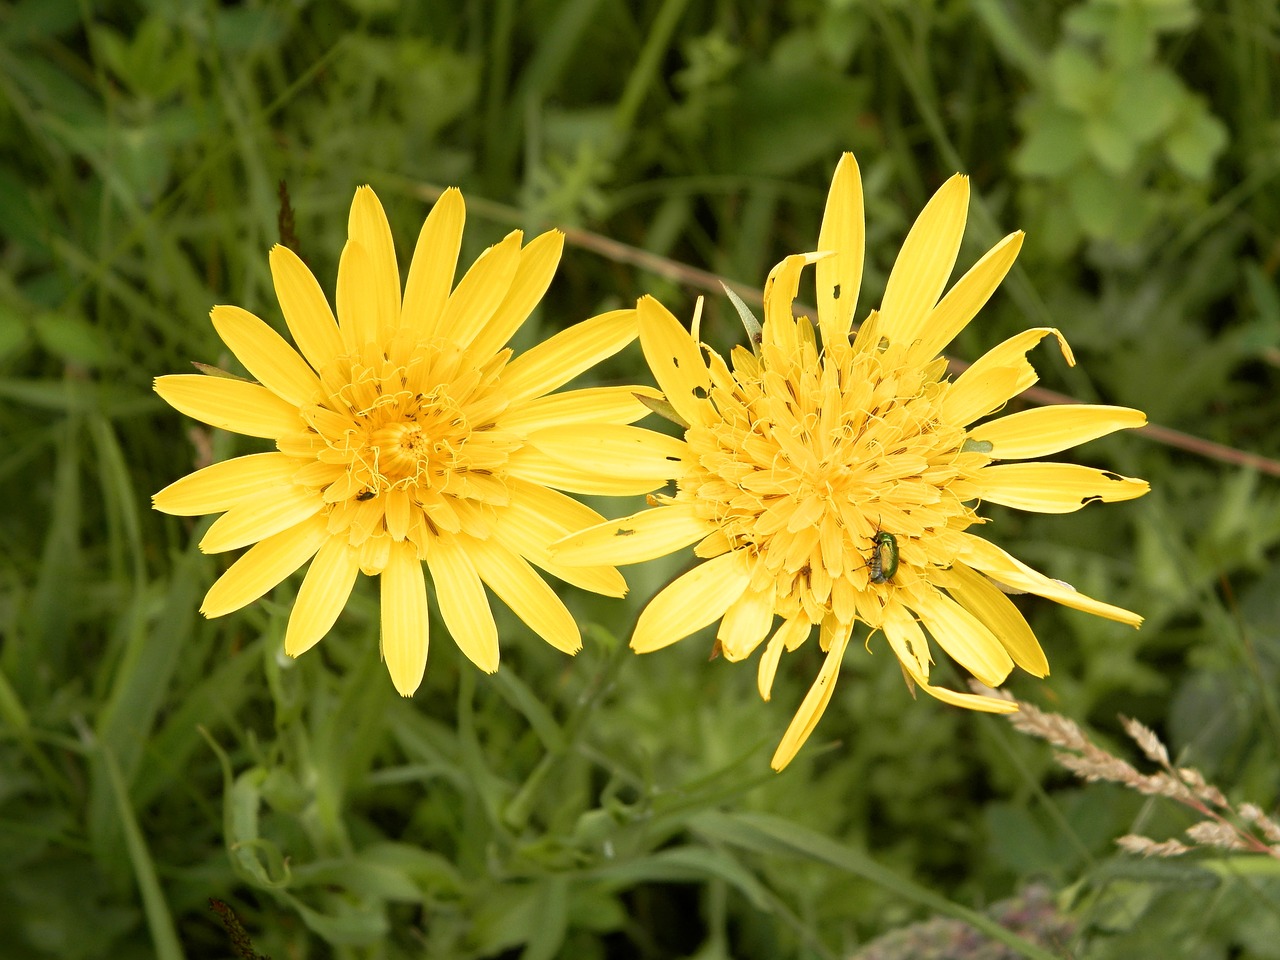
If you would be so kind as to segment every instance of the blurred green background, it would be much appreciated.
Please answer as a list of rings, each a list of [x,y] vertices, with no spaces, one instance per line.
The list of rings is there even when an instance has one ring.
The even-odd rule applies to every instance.
[[[513,227],[576,226],[757,287],[782,254],[813,249],[828,180],[842,149],[857,152],[868,193],[868,269],[859,316],[877,301],[902,235],[931,192],[957,169],[971,175],[974,195],[961,269],[1009,230],[1029,231],[1020,262],[1000,293],[950,350],[968,360],[1027,325],[1060,326],[1081,362],[1070,370],[1048,349],[1037,354],[1045,385],[1082,399],[1139,406],[1156,422],[1271,458],[1280,457],[1280,66],[1280,11],[1267,0],[1081,0],[1072,3],[654,0],[205,2],[24,0],[0,6],[0,866],[0,954],[7,958],[233,957],[209,898],[230,904],[262,953],[277,958],[1014,957],[1030,947],[971,945],[937,922],[868,948],[886,930],[1012,897],[1026,933],[1058,957],[1280,958],[1280,888],[1274,859],[1138,861],[1117,854],[1113,838],[1134,829],[1162,839],[1193,822],[1188,813],[1107,785],[1081,786],[1002,720],[908,698],[895,662],[852,646],[832,705],[800,759],[778,776],[767,760],[820,662],[815,643],[785,661],[769,705],[757,699],[754,664],[707,663],[708,640],[637,658],[624,649],[639,604],[689,561],[687,556],[627,569],[632,598],[613,602],[564,589],[586,629],[586,649],[569,660],[505,618],[501,672],[480,675],[436,629],[425,684],[411,701],[397,697],[377,656],[376,593],[365,579],[331,636],[295,663],[280,652],[297,578],[260,603],[212,623],[197,616],[198,600],[228,560],[194,550],[202,524],[152,513],[148,495],[207,460],[257,448],[179,417],[150,392],[152,377],[230,361],[206,317],[213,303],[237,303],[279,324],[265,254],[278,237],[278,182],[287,181],[303,255],[330,294],[354,187],[372,183],[388,210],[404,266],[426,211],[424,185],[460,185],[471,203],[464,262]],[[1128,434],[1092,443],[1075,456],[1152,482],[1150,496],[1065,517],[1031,517],[991,506],[987,536],[1050,575],[1149,618],[1140,631],[1019,597],[1054,666],[1049,680],[1013,677],[1012,691],[1086,724],[1128,757],[1116,714],[1139,717],[1232,797],[1273,808],[1280,785],[1278,479]],[[686,319],[700,290],[570,245],[551,293],[516,345],[652,291]],[[703,328],[722,347],[741,336],[723,296],[712,296]],[[612,383],[649,379],[635,346],[597,372]],[[635,504],[599,503],[613,517]]]

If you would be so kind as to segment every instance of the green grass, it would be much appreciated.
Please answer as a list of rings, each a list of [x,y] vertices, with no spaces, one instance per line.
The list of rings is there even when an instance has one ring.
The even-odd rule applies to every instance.
[[[277,238],[278,181],[288,182],[302,254],[330,293],[354,187],[372,183],[388,210],[404,264],[425,212],[422,185],[459,184],[472,202],[463,256],[467,262],[512,226],[479,201],[502,205],[519,224],[576,226],[757,288],[777,258],[813,246],[829,176],[842,149],[857,152],[867,188],[868,264],[861,304],[876,303],[903,233],[926,199],[955,169],[971,174],[974,196],[962,265],[1016,227],[1029,231],[1019,266],[951,351],[968,360],[1027,325],[1057,325],[1071,341],[1079,366],[1038,353],[1044,385],[1082,399],[1139,406],[1157,423],[1272,459],[1280,458],[1280,72],[1280,13],[1262,0],[915,3],[502,0],[456,4],[322,0],[307,4],[21,0],[0,10],[0,846],[0,919],[6,958],[232,957],[209,898],[230,904],[262,953],[281,958],[847,957],[883,932],[932,916],[968,917],[1041,881],[1072,932],[1051,949],[1011,940],[1007,956],[1280,958],[1276,863],[1199,854],[1184,861],[1135,862],[1113,846],[1120,833],[1172,836],[1192,822],[1182,811],[1109,786],[1077,784],[1003,721],[908,698],[892,659],[851,646],[840,687],[811,744],[781,776],[767,760],[817,667],[817,653],[795,655],[763,705],[751,666],[706,661],[709,640],[635,658],[625,647],[638,608],[687,558],[629,568],[625,604],[564,589],[587,640],[574,660],[545,647],[513,618],[502,620],[503,670],[490,678],[473,669],[438,629],[423,689],[402,701],[378,659],[376,597],[366,580],[330,636],[295,663],[280,654],[294,584],[223,620],[199,618],[199,599],[227,560],[194,549],[202,524],[152,513],[148,497],[205,458],[254,449],[181,418],[151,393],[152,377],[229,360],[206,317],[213,303],[235,303],[279,322],[265,254]],[[1280,789],[1280,496],[1276,476],[1125,434],[1084,447],[1081,460],[1152,481],[1148,497],[1059,518],[989,508],[991,538],[1036,567],[1148,618],[1141,632],[1019,597],[1054,666],[1048,680],[1014,679],[1012,691],[1084,723],[1124,752],[1116,714],[1139,717],[1232,797],[1273,809]],[[649,291],[687,318],[698,289],[571,246],[550,294],[518,346]],[[740,336],[729,302],[713,294],[703,329],[722,348]],[[622,383],[646,375],[634,346],[597,373]]]

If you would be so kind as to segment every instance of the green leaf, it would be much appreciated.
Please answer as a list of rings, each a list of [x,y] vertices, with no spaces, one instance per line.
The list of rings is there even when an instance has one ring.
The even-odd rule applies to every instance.
[[[1029,113],[1023,118],[1027,132],[1014,157],[1014,167],[1021,175],[1054,178],[1062,176],[1080,161],[1085,152],[1083,122],[1079,116],[1052,104],[1045,104]]]
[[[1127,131],[1130,139],[1136,143],[1145,143],[1154,139],[1171,125],[1183,104],[1186,94],[1182,84],[1172,72],[1163,66],[1148,66],[1122,72],[1117,78],[1112,98],[1111,114],[1118,126]]]
[[[1131,130],[1117,119],[1109,115],[1096,115],[1089,118],[1085,125],[1085,136],[1092,154],[1105,169],[1113,174],[1124,174],[1132,168],[1137,156],[1138,143],[1134,138]]]
[[[1096,114],[1101,106],[1101,98],[1105,93],[1106,79],[1092,57],[1083,48],[1069,44],[1054,51],[1050,59],[1050,74],[1058,102],[1078,113],[1088,116]]]
[[[1216,117],[1210,113],[1202,100],[1194,98],[1165,141],[1165,152],[1173,166],[1182,174],[1195,181],[1207,180],[1216,159],[1228,144],[1228,133],[1224,124]]]
[[[81,316],[59,313],[47,313],[35,318],[34,328],[37,339],[47,351],[65,361],[93,368],[105,366],[112,362],[114,353],[104,334],[99,330],[91,326]]]

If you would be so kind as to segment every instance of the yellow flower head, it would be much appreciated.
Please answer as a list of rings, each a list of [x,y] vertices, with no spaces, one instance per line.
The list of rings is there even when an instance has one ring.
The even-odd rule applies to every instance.
[[[614,311],[583,321],[514,359],[505,344],[541,299],[559,262],[564,235],[547,231],[523,247],[519,230],[484,252],[452,291],[466,210],[458,190],[445,191],[422,227],[402,297],[392,232],[372,189],[356,190],[337,277],[337,321],[315,277],[292,251],[277,245],[269,254],[274,285],[297,352],[264,321],[237,306],[216,306],[210,315],[220,336],[257,382],[228,377],[186,375],[158,377],[155,390],[173,407],[212,426],[273,441],[276,449],[219,463],[189,475],[154,495],[155,508],[179,516],[222,512],[199,544],[208,553],[254,545],[211,587],[200,610],[211,618],[250,604],[310,560],[287,627],[284,649],[295,657],[324,637],[347,602],[358,572],[381,577],[381,650],[397,691],[410,696],[422,681],[428,649],[428,603],[423,563],[430,574],[440,615],[460,649],[479,667],[492,673],[499,664],[498,638],[484,583],[548,643],[571,654],[581,647],[580,633],[567,609],[533,566],[589,590],[622,597],[626,584],[611,565],[567,567],[551,557],[548,544],[603,518],[563,493],[632,494],[653,490],[669,474],[647,432],[626,425],[648,413],[629,386],[550,392],[635,339],[635,310]],[[631,465],[617,472],[594,469],[586,448]]]
[[[772,759],[776,770],[786,765],[804,743],[830,700],[843,654],[857,621],[884,633],[909,682],[954,705],[996,712],[1017,709],[1008,702],[932,686],[929,637],[981,682],[998,686],[1016,665],[1039,677],[1048,674],[1047,660],[1032,631],[998,584],[1136,626],[1141,617],[1090,598],[1025,566],[967,528],[983,522],[974,503],[986,500],[1041,513],[1071,512],[1092,500],[1121,501],[1146,493],[1147,483],[1078,465],[1058,463],[998,463],[1038,457],[1108,433],[1146,423],[1142,412],[1119,407],[1066,405],[1030,410],[974,425],[1038,379],[1025,354],[1045,336],[1054,335],[1069,363],[1074,362],[1063,337],[1054,328],[1029,329],[994,348],[953,381],[940,352],[976,314],[1006,275],[1021,245],[1021,232],[1005,237],[942,297],[960,247],[969,197],[967,178],[956,175],[935,194],[910,231],[888,280],[882,304],[850,337],[864,257],[863,203],[857,162],[846,153],[834,174],[816,253],[790,256],[772,270],[764,291],[765,318],[753,351],[735,347],[731,368],[651,297],[638,303],[641,344],[668,402],[686,426],[675,496],[659,496],[653,509],[573,535],[555,548],[562,562],[633,564],[694,543],[703,562],[661,591],[641,614],[631,644],[639,652],[655,651],[719,619],[717,646],[730,661],[747,657],[768,637],[759,667],[759,691],[767,700],[781,653],[799,648],[816,624],[826,661]],[[810,321],[792,317],[801,269],[815,264],[821,349]]]

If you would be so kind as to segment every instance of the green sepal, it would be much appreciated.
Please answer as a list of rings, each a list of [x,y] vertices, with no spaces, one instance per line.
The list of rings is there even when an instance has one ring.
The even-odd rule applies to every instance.
[[[684,420],[665,397],[654,397],[633,392],[633,396],[653,412],[686,429],[691,425]]]
[[[201,373],[210,376],[250,383],[256,383],[256,381],[235,374],[214,366],[196,361],[192,361],[192,365]]]
[[[721,284],[737,312],[746,332],[754,353],[758,356],[760,345],[762,341],[762,325],[745,302],[726,284],[722,280]]]

